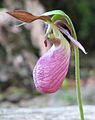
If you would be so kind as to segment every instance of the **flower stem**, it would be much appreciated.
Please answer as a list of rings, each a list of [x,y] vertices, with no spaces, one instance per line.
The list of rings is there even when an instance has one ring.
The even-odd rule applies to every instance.
[[[79,50],[76,46],[75,49],[75,69],[76,83],[76,87],[77,95],[77,99],[79,107],[81,120],[84,120],[84,116],[82,102],[81,92],[80,83],[80,70],[79,66],[80,68],[79,63]]]
[[[81,120],[84,120],[84,115],[82,101],[81,91],[80,80],[80,69],[79,56],[79,51],[78,47],[75,46],[74,48],[75,52],[75,72],[76,82],[76,86],[77,100],[78,104],[80,113]],[[71,20],[70,19],[70,24],[73,30],[73,36],[77,41],[77,36],[73,25]]]

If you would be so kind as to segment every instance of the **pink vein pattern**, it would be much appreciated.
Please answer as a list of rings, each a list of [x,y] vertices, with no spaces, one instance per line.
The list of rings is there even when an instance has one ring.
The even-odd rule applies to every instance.
[[[42,93],[53,93],[57,91],[60,87],[67,73],[69,65],[70,57],[70,47],[64,47],[64,48],[60,45],[59,47],[55,47],[54,44],[47,53],[46,53],[41,57],[40,58],[37,63],[35,67],[34,68],[33,73],[34,83],[38,91]]]

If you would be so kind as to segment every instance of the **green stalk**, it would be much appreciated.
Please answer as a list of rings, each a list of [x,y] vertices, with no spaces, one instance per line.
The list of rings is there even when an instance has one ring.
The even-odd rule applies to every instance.
[[[81,120],[84,120],[84,116],[82,102],[81,92],[80,83],[80,74],[79,61],[79,51],[77,47],[75,47],[75,69],[76,83],[76,87],[77,95],[77,99],[79,107]]]
[[[79,56],[79,51],[78,47],[74,46],[75,54],[75,72],[76,82],[76,86],[77,100],[78,104],[80,113],[81,120],[84,120],[84,115],[83,108],[82,99],[81,92],[80,79],[80,69]],[[73,25],[71,21],[70,20],[70,24],[73,30],[73,36],[77,41],[77,38],[75,30]]]

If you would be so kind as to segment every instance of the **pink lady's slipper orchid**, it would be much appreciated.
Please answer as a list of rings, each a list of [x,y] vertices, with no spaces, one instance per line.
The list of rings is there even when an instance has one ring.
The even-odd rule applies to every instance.
[[[52,45],[50,49],[41,57],[40,58],[34,68],[33,73],[34,82],[36,87],[39,92],[44,93],[52,93],[57,91],[60,87],[65,78],[68,71],[69,64],[70,62],[71,44],[75,47],[75,46],[78,47],[86,54],[85,50],[81,44],[74,38],[74,33],[75,31],[71,21],[69,17],[63,12],[59,10],[56,10],[45,13],[44,14],[39,16],[35,16],[30,13],[24,11],[18,10],[14,10],[16,11],[9,12],[7,13],[18,19],[25,22],[29,23],[35,20],[40,19],[44,20],[48,27],[47,27],[45,39],[45,46],[47,41],[53,42],[52,43]]]

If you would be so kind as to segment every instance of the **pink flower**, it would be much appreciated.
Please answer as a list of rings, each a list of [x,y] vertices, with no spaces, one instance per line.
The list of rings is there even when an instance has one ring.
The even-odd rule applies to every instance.
[[[25,11],[19,10],[13,10],[15,11],[6,12],[10,15],[24,22],[25,23],[29,23],[35,20],[39,19],[44,20],[48,27],[46,32],[47,40],[52,42],[53,44],[51,48],[41,57],[40,58],[34,68],[33,73],[34,82],[36,87],[39,92],[44,93],[52,93],[57,91],[60,87],[65,78],[68,71],[68,69],[70,61],[70,55],[71,49],[70,51],[71,44],[71,42],[73,46],[78,47],[86,54],[86,52],[82,45],[76,40],[74,39],[75,31],[72,23],[70,19],[63,11],[57,10],[51,11],[43,14],[39,16],[32,15],[32,14]],[[45,41],[45,46],[47,46],[47,41]]]
[[[57,91],[59,89],[63,82],[65,78],[68,71],[70,60],[70,51],[71,53],[70,46],[70,42],[69,44],[68,39],[71,40],[72,43],[77,46],[85,53],[86,53],[85,50],[82,45],[71,36],[69,28],[65,29],[65,28],[58,24],[50,24],[50,30],[47,36],[49,39],[50,42],[51,40],[53,44],[51,48],[41,57],[40,58],[37,63],[35,67],[34,66],[33,76],[35,85],[38,91],[42,93],[53,93]]]

